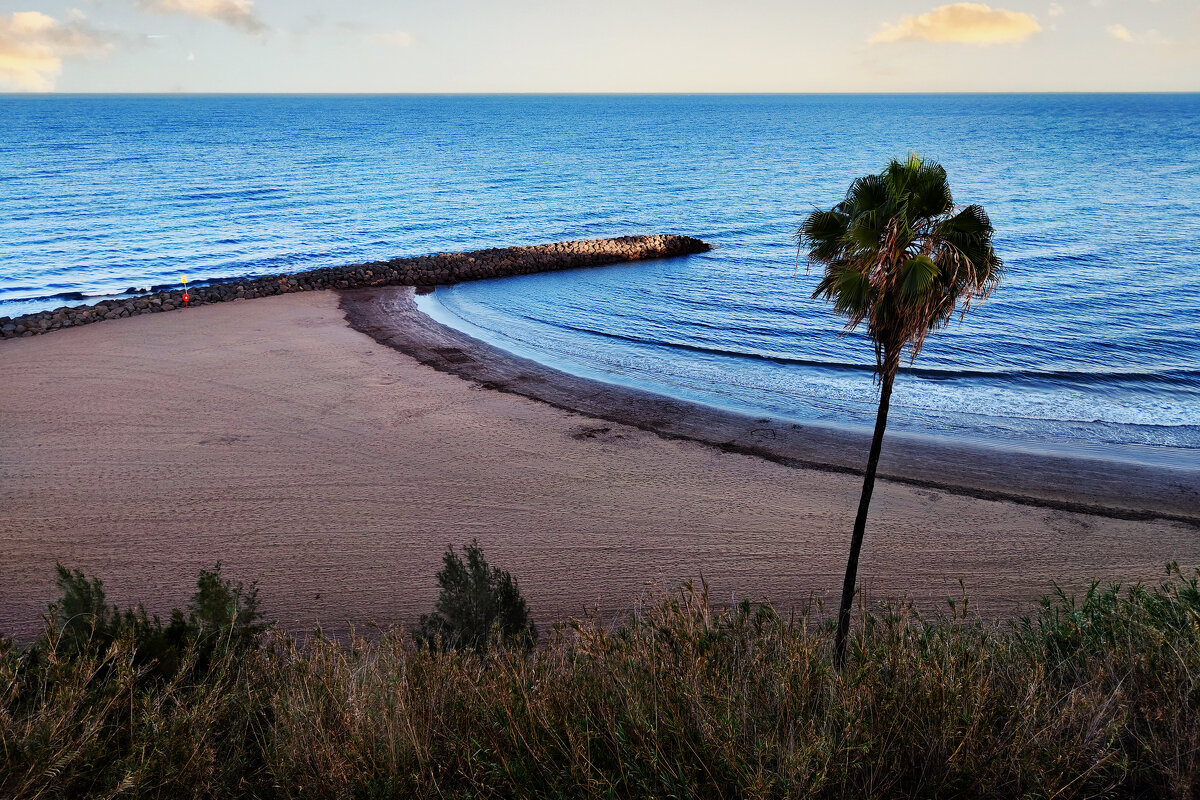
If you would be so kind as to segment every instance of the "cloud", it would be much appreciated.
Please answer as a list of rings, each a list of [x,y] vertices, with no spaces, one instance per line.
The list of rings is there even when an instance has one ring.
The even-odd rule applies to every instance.
[[[982,3],[963,2],[939,7],[917,17],[906,17],[894,24],[889,24],[868,39],[871,44],[911,41],[951,42],[977,44],[1017,43],[1023,41],[1042,30],[1035,18],[1025,13],[992,8]]]
[[[81,14],[73,13],[64,23],[40,12],[28,12],[16,12],[6,17],[0,15],[0,86],[32,91],[51,91],[61,71],[64,59],[84,58],[105,55],[113,46],[106,36],[88,26]]]
[[[1130,31],[1124,25],[1118,24],[1109,24],[1106,29],[1107,33],[1112,37],[1121,41],[1132,42],[1134,37]]]
[[[181,14],[198,18],[215,20],[250,33],[260,33],[268,30],[268,26],[254,14],[254,0],[137,0],[138,7],[145,11]]]
[[[1130,30],[1124,25],[1115,23],[1108,25],[1105,29],[1109,36],[1120,41],[1142,45],[1147,45],[1156,47],[1178,49],[1179,43],[1166,36],[1156,29],[1149,29],[1139,33]]]
[[[374,34],[370,37],[375,43],[392,48],[399,49],[409,48],[415,41],[414,36],[410,33],[400,30],[391,31]]]
[[[1048,9],[1048,15],[1051,17],[1062,17],[1065,13],[1065,9],[1059,2],[1052,2]]]

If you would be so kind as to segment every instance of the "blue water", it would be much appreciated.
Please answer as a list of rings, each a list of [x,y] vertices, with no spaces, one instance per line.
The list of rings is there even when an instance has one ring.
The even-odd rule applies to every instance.
[[[963,96],[329,97],[0,97],[0,315],[77,303],[61,293],[106,294],[179,280],[283,272],[405,255],[644,232],[686,232],[718,245],[710,254],[669,261],[460,285],[422,299],[427,312],[499,345],[575,372],[752,413],[833,425],[869,426],[875,405],[870,346],[859,333],[841,337],[839,319],[809,296],[817,277],[796,269],[792,232],[808,210],[835,204],[851,180],[913,150],[944,163],[959,202],[981,202],[991,215],[1008,272],[993,299],[929,341],[915,365],[897,384],[891,429],[917,435],[964,437],[997,445],[1200,467],[1200,95]]]

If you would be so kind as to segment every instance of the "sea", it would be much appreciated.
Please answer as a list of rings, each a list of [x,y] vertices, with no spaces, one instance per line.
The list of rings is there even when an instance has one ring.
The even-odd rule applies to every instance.
[[[669,96],[0,96],[0,316],[68,306],[156,286],[295,271],[403,256],[644,233],[686,233],[714,244],[710,253],[684,258],[455,285],[419,298],[423,312],[499,347],[565,371],[743,413],[823,426],[869,430],[878,398],[871,342],[811,296],[819,275],[798,256],[793,233],[809,211],[838,203],[852,181],[912,152],[945,165],[958,204],[981,203],[991,217],[1006,270],[994,296],[930,339],[897,380],[888,430],[899,436],[959,439],[990,447],[1200,469],[1200,94]]]

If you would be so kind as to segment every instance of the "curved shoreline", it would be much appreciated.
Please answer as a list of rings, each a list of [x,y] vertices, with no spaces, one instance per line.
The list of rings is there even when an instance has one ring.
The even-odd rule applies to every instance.
[[[561,409],[646,430],[667,438],[690,440],[728,452],[752,455],[788,466],[860,475],[870,437],[865,434],[744,415],[568,374],[512,354],[438,323],[416,308],[411,287],[342,290],[341,306],[351,327],[431,367],[477,383],[482,387],[525,396]],[[972,497],[1127,520],[1170,520],[1200,527],[1200,472],[1086,458],[1036,454],[958,443],[946,443],[889,433],[880,467],[880,479]]]

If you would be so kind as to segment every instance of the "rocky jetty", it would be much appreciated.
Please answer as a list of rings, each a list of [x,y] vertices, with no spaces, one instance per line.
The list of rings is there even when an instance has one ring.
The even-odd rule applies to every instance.
[[[423,256],[247,279],[224,280],[188,289],[190,306],[305,291],[398,285],[429,286],[446,285],[465,281],[694,254],[711,250],[711,246],[696,238],[671,235],[650,235],[579,241]],[[149,293],[13,317],[0,317],[0,338],[24,337],[89,323],[143,314],[175,310],[183,308],[182,289]]]

